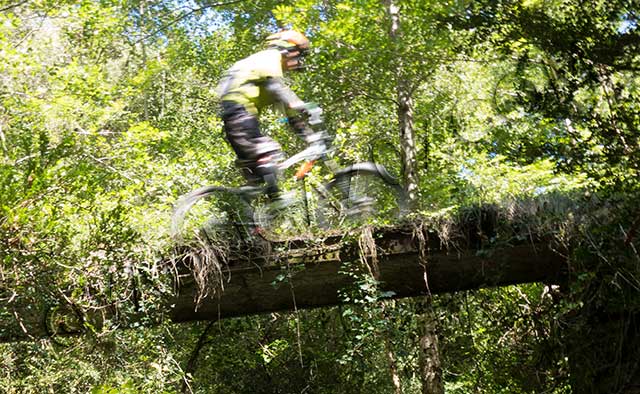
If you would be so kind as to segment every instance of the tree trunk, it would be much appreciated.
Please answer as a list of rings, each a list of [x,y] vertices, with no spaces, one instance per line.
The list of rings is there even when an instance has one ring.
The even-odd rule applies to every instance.
[[[295,286],[295,308],[299,309],[338,305],[344,302],[339,295],[340,290],[353,284],[351,277],[341,274],[342,262],[358,260],[357,245],[343,242],[343,235],[338,235],[322,244],[287,241],[288,250],[280,255],[272,255],[273,261],[247,260],[246,255],[256,256],[257,252],[243,250],[240,256],[229,256],[228,265],[223,269],[224,290],[210,294],[196,307],[198,289],[189,268],[194,264],[185,258],[178,266],[175,295],[165,294],[164,303],[175,322],[214,320],[294,309],[290,286],[281,285],[273,287],[282,273],[281,264],[286,261],[302,269],[296,269],[292,282]],[[540,242],[534,244],[512,245],[480,254],[471,239],[460,231],[460,237],[450,237],[448,245],[442,244],[437,232],[429,232],[424,245],[418,246],[412,228],[384,228],[373,233],[378,250],[380,291],[393,291],[395,298],[414,297],[488,287],[535,282],[562,284],[567,265],[565,254],[552,250],[548,239],[536,239]],[[13,320],[5,319],[5,325],[0,328],[0,343],[24,340],[35,340],[52,334],[52,330],[59,336],[82,334],[82,323],[72,323],[79,318],[75,311],[66,304],[49,305],[38,302],[35,296],[22,296],[7,305],[7,312],[15,316]],[[99,329],[106,320],[117,321],[121,329],[134,322],[139,323],[141,315],[120,313],[114,308],[82,311],[82,319]],[[146,321],[151,325],[162,319],[162,314],[146,315]],[[429,248],[428,264],[426,268],[420,248]],[[477,228],[476,224],[467,223],[463,228]],[[425,268],[430,288],[425,287]],[[51,325],[58,321],[63,324],[59,328]],[[285,247],[276,243],[273,250]],[[167,261],[168,268],[176,261]]]
[[[405,190],[409,199],[409,206],[414,210],[417,206],[418,195],[417,194],[419,177],[418,173],[417,156],[417,149],[415,135],[413,113],[413,103],[411,83],[405,76],[403,60],[400,49],[402,40],[400,25],[400,11],[399,6],[395,4],[394,0],[385,0],[385,4],[388,10],[391,21],[390,35],[391,40],[394,45],[396,54],[396,75],[397,91],[396,95],[397,107],[397,112],[401,149],[402,171]]]
[[[389,363],[390,372],[394,389],[394,394],[402,394],[401,382],[398,370],[396,358],[390,341],[387,336],[385,339],[385,349]]]
[[[385,0],[385,5],[388,10],[391,21],[390,37],[396,49],[397,59],[396,77],[397,85],[397,113],[401,147],[403,178],[405,190],[409,199],[408,204],[411,210],[415,210],[418,205],[418,190],[419,178],[417,160],[417,150],[413,118],[413,102],[411,85],[405,76],[403,61],[400,49],[402,39],[400,9],[394,0]],[[426,306],[424,314],[421,316],[423,333],[420,339],[420,353],[421,357],[420,372],[424,394],[443,394],[444,390],[436,329],[436,323],[431,303],[430,294],[425,301]]]
[[[413,125],[413,101],[411,94],[406,85],[405,81],[399,81],[398,102],[398,113],[401,149],[404,186],[409,200],[409,206],[413,211],[417,207],[418,199],[417,191],[419,178],[418,174],[417,155],[417,150],[415,138],[415,133]]]
[[[444,394],[444,386],[442,376],[442,369],[437,332],[437,320],[433,308],[430,296],[426,296],[423,302],[424,309],[420,317],[422,332],[420,339],[420,357],[419,361],[422,384],[422,394]]]

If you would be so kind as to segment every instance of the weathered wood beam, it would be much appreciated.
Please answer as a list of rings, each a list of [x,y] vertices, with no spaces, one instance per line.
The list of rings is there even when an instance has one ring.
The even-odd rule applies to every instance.
[[[196,304],[197,292],[188,259],[182,271],[182,278],[177,284],[177,294],[165,303],[173,321],[213,320],[255,314],[336,305],[341,303],[338,292],[351,284],[351,278],[340,272],[344,262],[360,260],[357,236],[345,237],[341,234],[321,241],[300,240],[269,244],[271,248],[279,251],[266,258],[260,248],[254,250],[248,245],[241,258],[230,256],[229,267],[223,267],[223,288]],[[473,229],[471,236],[462,234],[444,245],[436,233],[423,233],[425,242],[419,243],[414,228],[379,229],[372,237],[376,245],[380,286],[383,291],[392,291],[396,298],[418,296],[486,287],[535,282],[558,283],[566,264],[565,259],[559,254],[552,251],[548,241],[539,239],[523,244],[499,247],[490,245],[483,247],[484,239],[476,237],[477,227]],[[2,311],[4,324],[0,329],[0,342],[37,339],[50,335],[53,327],[58,336],[73,335],[82,332],[83,321],[89,321],[95,327],[100,327],[102,322],[113,317],[116,312],[109,309],[101,309],[100,313],[76,310],[68,305],[59,318],[47,321],[48,306],[26,300],[11,304],[11,310]],[[136,316],[130,317],[119,315],[118,320],[136,321]],[[289,279],[280,280],[281,274],[289,274]]]
[[[394,292],[396,298],[417,296],[496,286],[536,282],[559,283],[566,263],[561,255],[551,250],[548,243],[540,242],[483,250],[473,247],[462,249],[448,249],[437,241],[431,243],[422,254],[411,232],[389,232],[376,238],[382,253],[378,257],[379,280],[381,284],[381,290]],[[182,283],[178,294],[172,303],[172,319],[177,322],[200,320],[210,320],[270,312],[336,305],[341,303],[338,292],[350,284],[351,280],[348,276],[340,273],[343,262],[358,259],[356,251],[347,245],[341,249],[319,255],[308,252],[307,261],[299,258],[281,261],[277,264],[229,269],[225,277],[223,290],[202,300],[196,305],[196,291],[193,282]],[[291,278],[283,281],[278,279],[287,269],[287,263]]]

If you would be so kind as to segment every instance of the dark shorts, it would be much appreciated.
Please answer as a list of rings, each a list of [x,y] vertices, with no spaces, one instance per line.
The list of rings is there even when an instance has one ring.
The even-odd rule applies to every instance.
[[[236,164],[241,170],[244,176],[250,184],[259,183],[265,180],[269,186],[268,193],[273,194],[277,192],[277,183],[275,173],[275,166],[271,163],[265,163],[258,165],[258,160],[265,156],[280,152],[279,145],[269,137],[263,136],[260,131],[259,124],[257,117],[246,110],[244,106],[237,103],[222,101],[222,119],[224,123],[224,129],[226,137],[237,156]]]
[[[247,111],[244,106],[236,103],[222,101],[222,119],[224,123],[224,129],[226,137],[237,156],[239,160],[256,161],[258,158],[256,154],[256,144],[260,143],[261,134],[257,117]]]

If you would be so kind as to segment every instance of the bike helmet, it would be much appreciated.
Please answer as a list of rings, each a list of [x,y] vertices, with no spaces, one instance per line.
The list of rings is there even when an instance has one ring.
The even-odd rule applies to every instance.
[[[276,48],[284,52],[290,53],[295,52],[300,53],[295,57],[300,57],[305,55],[309,49],[310,43],[306,36],[297,31],[291,30],[286,30],[272,34],[266,38],[268,48]]]

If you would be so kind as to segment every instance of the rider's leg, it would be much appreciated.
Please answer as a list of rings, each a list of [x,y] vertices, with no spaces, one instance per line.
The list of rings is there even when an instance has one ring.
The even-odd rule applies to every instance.
[[[279,192],[277,177],[276,167],[272,156],[268,154],[262,156],[256,161],[255,172],[266,184],[266,193],[270,198],[274,198],[278,196]]]
[[[225,133],[230,144],[236,153],[238,159],[236,163],[240,168],[245,178],[251,184],[257,184],[261,181],[266,182],[268,195],[273,198],[279,194],[276,169],[273,158],[281,153],[279,144],[268,137],[261,135],[257,117],[251,114],[241,105],[235,103],[223,102],[223,117]]]

